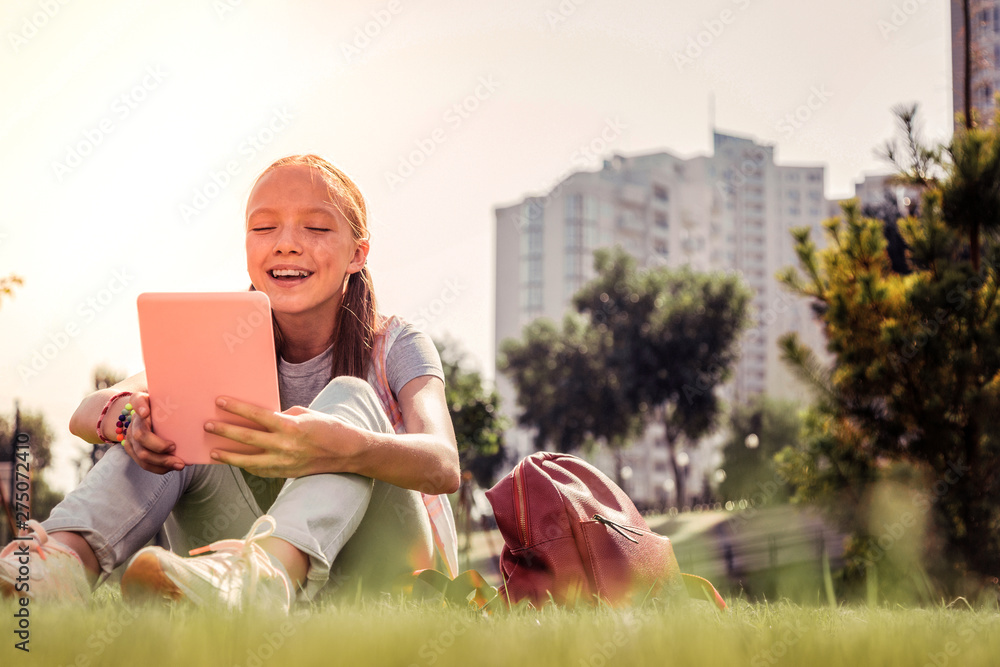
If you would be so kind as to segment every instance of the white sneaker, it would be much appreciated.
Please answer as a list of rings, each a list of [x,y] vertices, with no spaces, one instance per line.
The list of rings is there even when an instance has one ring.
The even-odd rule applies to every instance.
[[[25,535],[29,540],[15,539],[0,552],[0,593],[6,597],[27,597],[34,600],[50,602],[55,601],[87,604],[91,597],[91,590],[82,561],[73,550],[56,540],[50,540],[44,528],[34,519],[27,522],[28,530]]]
[[[182,557],[159,547],[146,547],[138,552],[128,566],[121,580],[122,598],[129,601],[141,601],[146,599],[175,600],[188,600],[198,604],[221,604],[231,610],[277,607],[288,613],[291,599],[291,586],[286,574],[272,564],[267,554],[257,542],[271,535],[276,527],[275,520],[268,514],[257,519],[245,539],[227,539],[190,551],[191,558]],[[266,523],[262,533],[257,530]]]

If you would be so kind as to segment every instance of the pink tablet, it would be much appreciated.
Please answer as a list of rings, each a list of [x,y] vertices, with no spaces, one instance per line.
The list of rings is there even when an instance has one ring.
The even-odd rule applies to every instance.
[[[213,463],[209,455],[212,449],[251,453],[260,450],[204,431],[204,423],[213,420],[260,428],[252,423],[222,410],[214,404],[218,396],[225,395],[277,411],[280,407],[271,313],[268,297],[260,292],[230,293],[142,293],[137,300],[141,341],[151,406],[154,433],[177,444],[175,454],[188,464]]]

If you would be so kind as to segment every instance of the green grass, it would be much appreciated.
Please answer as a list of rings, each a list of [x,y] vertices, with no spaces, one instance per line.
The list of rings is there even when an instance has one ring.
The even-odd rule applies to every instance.
[[[187,607],[134,609],[123,604],[112,586],[100,590],[90,608],[30,606],[30,655],[13,649],[13,606],[8,600],[0,606],[0,665],[150,665],[173,664],[190,666],[337,665],[569,665],[576,666],[633,665],[667,666],[864,665],[997,665],[1000,661],[1000,615],[994,610],[972,610],[962,602],[934,609],[838,608],[805,607],[788,603],[756,604],[734,599],[728,612],[718,613],[702,602],[672,608],[515,610],[491,615],[429,603],[391,601],[305,607],[287,617],[262,614],[230,615]]]

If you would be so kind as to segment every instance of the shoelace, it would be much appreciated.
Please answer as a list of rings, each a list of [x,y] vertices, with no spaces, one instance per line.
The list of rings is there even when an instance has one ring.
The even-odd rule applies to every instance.
[[[250,587],[250,593],[251,599],[255,596],[258,580],[262,571],[270,577],[278,577],[284,580],[284,575],[271,562],[266,552],[257,542],[273,534],[277,524],[271,515],[262,515],[253,524],[245,539],[223,539],[202,547],[188,551],[190,556],[194,556],[210,552],[231,554],[237,557],[233,562],[249,561]],[[267,524],[262,532],[258,534],[258,530],[263,524]]]
[[[50,541],[46,531],[37,520],[29,520],[26,524],[31,533],[32,540],[27,543],[29,552],[38,553],[43,560],[47,559],[46,550],[54,550],[70,555],[79,560],[79,556],[72,550],[55,540]],[[24,540],[13,540],[0,553],[0,558],[4,558],[11,554],[18,546],[25,544]],[[29,531],[22,531],[22,537],[27,535]]]

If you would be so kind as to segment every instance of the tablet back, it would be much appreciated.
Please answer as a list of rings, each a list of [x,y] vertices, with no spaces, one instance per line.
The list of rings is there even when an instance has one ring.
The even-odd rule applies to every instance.
[[[214,403],[218,396],[225,395],[276,411],[280,410],[272,321],[268,297],[260,292],[236,292],[232,293],[142,293],[137,300],[141,340],[151,406],[153,429],[159,436],[176,443],[176,455],[188,464],[213,463],[209,455],[212,448],[249,453],[259,449],[204,431],[203,425],[210,419],[257,428],[253,423],[219,409]]]

